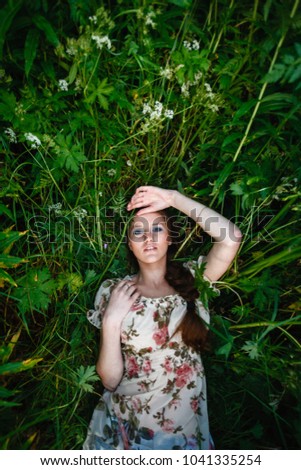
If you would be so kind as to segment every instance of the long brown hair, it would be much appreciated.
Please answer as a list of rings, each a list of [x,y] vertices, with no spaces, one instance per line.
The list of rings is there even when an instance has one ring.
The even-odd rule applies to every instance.
[[[209,349],[208,330],[204,323],[197,313],[197,306],[196,301],[199,297],[199,293],[195,286],[195,281],[191,271],[180,262],[173,259],[178,245],[181,240],[181,236],[178,227],[174,223],[175,217],[169,215],[166,210],[158,211],[165,219],[167,224],[170,240],[172,242],[167,251],[167,258],[165,278],[168,283],[187,303],[187,309],[184,317],[177,329],[176,332],[180,331],[182,336],[183,342],[189,347],[200,353],[201,352]],[[131,250],[128,250],[129,261],[134,270],[138,270],[139,266],[138,262]]]

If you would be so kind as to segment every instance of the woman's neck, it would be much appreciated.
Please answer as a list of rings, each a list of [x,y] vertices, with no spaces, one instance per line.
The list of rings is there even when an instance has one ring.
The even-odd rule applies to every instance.
[[[140,264],[139,268],[140,268],[136,278],[138,287],[142,295],[153,297],[157,297],[172,294],[176,292],[168,283],[165,278],[166,269],[166,265],[162,266],[151,266],[149,265],[145,266]]]

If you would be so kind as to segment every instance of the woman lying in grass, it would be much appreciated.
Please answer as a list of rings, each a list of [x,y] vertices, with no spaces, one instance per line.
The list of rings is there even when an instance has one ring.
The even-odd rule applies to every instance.
[[[92,324],[101,329],[101,344],[96,368],[106,390],[93,415],[83,449],[211,449],[212,445],[210,438],[207,409],[206,383],[201,354],[206,349],[209,315],[199,299],[199,293],[194,284],[194,267],[205,261],[204,277],[212,282],[218,280],[228,269],[236,254],[241,240],[241,234],[237,226],[213,210],[175,191],[149,186],[138,187],[127,207],[129,211],[137,210],[130,224],[128,235],[128,246],[135,258],[138,269],[135,275],[127,275],[124,279],[104,280],[97,293],[94,310],[88,312],[88,317]],[[170,206],[193,218],[215,241],[207,256],[185,265],[170,259],[175,243],[171,220],[164,210]]]

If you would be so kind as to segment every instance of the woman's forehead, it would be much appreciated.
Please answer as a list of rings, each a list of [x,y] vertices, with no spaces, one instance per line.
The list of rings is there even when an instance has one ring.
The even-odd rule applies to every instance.
[[[137,215],[132,219],[131,226],[149,226],[161,224],[166,224],[166,217],[158,212],[152,212],[154,213],[149,213],[141,215]]]

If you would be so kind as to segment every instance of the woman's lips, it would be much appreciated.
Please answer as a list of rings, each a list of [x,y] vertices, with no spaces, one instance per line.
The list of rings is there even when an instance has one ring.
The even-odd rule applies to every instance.
[[[157,248],[154,246],[148,246],[146,247],[145,247],[143,251],[151,252],[156,250]]]

